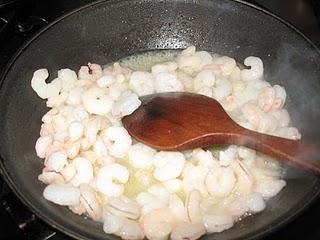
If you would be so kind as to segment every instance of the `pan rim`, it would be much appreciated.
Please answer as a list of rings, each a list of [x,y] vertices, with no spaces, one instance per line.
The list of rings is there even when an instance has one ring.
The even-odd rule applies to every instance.
[[[24,42],[22,46],[15,52],[3,69],[0,75],[0,95],[3,95],[3,86],[8,73],[16,61],[24,51],[33,42],[52,27],[61,21],[75,14],[93,6],[101,4],[111,5],[128,2],[132,2],[132,0],[98,0],[74,9],[64,14],[56,19],[33,35],[31,38]],[[10,188],[24,205],[25,205],[42,220],[54,228],[71,237],[78,239],[89,239],[89,238],[65,227],[62,224],[51,219],[41,212],[19,189],[14,182],[13,179],[7,170],[4,163],[4,159],[0,151],[0,174],[2,174],[6,182]],[[249,236],[244,239],[250,240],[258,239],[274,232],[280,228],[296,219],[299,216],[320,196],[320,184],[317,184],[318,188],[314,189],[312,193],[308,193],[309,197],[306,201],[300,204],[299,208],[296,208],[291,215],[282,218],[278,218],[278,222],[270,228],[266,228],[263,230],[254,232]],[[320,49],[307,37],[297,28],[277,15],[261,7],[243,0],[226,0],[224,1],[234,2],[237,4],[241,4],[259,11],[275,19],[289,28],[298,34],[315,49],[320,56]],[[147,2],[156,1],[161,1],[159,0],[142,0]],[[169,0],[169,2],[178,1],[183,1],[181,0]],[[199,4],[199,0],[191,1]],[[314,182],[318,182],[319,180],[315,178]],[[133,0],[137,2],[138,0]]]

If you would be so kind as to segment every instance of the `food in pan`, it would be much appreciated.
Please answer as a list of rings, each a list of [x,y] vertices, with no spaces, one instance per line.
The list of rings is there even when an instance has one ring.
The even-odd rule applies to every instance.
[[[234,59],[197,50],[192,46],[182,51],[165,50],[148,52],[128,57],[102,67],[97,64],[89,64],[80,68],[78,74],[70,69],[60,69],[58,76],[49,83],[45,83],[49,75],[47,69],[38,69],[33,76],[31,85],[39,97],[46,100],[47,107],[52,108],[43,116],[39,139],[35,146],[37,155],[44,160],[44,168],[38,179],[47,185],[43,193],[44,198],[54,203],[67,207],[76,214],[88,216],[94,220],[103,223],[103,229],[106,233],[117,235],[124,239],[141,239],[145,237],[149,239],[196,239],[207,233],[220,232],[230,228],[244,217],[264,210],[267,200],[279,193],[286,184],[281,166],[269,157],[244,147],[233,146],[178,152],[158,151],[132,139],[121,123],[121,118],[132,113],[141,104],[139,96],[155,93],[173,91],[188,91],[212,97],[219,101],[231,117],[239,124],[251,130],[292,139],[298,139],[302,136],[295,127],[291,127],[289,113],[284,107],[286,96],[285,87],[268,83],[263,75],[263,63],[260,58],[251,56],[244,60],[245,67],[240,68]]]

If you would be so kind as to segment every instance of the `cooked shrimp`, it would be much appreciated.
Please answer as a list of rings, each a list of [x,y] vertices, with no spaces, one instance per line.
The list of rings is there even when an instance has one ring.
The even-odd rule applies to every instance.
[[[232,227],[234,223],[232,216],[228,215],[205,215],[203,218],[205,228],[208,233],[221,232]]]
[[[201,196],[200,192],[197,190],[193,190],[189,192],[186,199],[185,206],[188,218],[191,223],[197,223],[202,221],[202,214],[200,206]]]
[[[151,167],[153,164],[153,158],[156,152],[155,150],[141,143],[138,143],[131,146],[128,151],[128,155],[130,164],[136,168],[140,168],[145,169]]]
[[[170,197],[169,201],[169,205],[168,206],[169,210],[173,213],[175,217],[178,222],[186,222],[189,220],[187,215],[187,211],[186,210],[183,202],[176,194],[172,194]]]
[[[249,194],[254,186],[255,182],[255,180],[251,173],[247,170],[247,167],[243,165],[241,161],[237,160],[233,162],[231,166],[237,178],[237,180],[235,185],[235,189],[239,195],[245,195]]]
[[[102,210],[100,205],[97,200],[94,189],[90,187],[91,186],[85,184],[81,184],[79,190],[80,188],[80,202],[84,207],[87,213],[93,220],[98,221],[100,220],[102,216],[101,214]]]
[[[80,190],[77,188],[71,186],[65,185],[50,184],[44,189],[43,194],[44,198],[56,204],[66,206],[70,206],[79,204],[80,198]]]
[[[35,147],[37,155],[40,158],[45,158],[47,154],[48,150],[50,147],[52,143],[52,137],[50,136],[43,136],[37,139]]]
[[[175,62],[164,62],[166,63],[158,64],[157,64],[151,67],[151,72],[152,74],[156,74],[164,72],[174,72],[178,67],[177,63]]]
[[[122,239],[129,240],[140,240],[144,239],[144,233],[142,228],[140,224],[136,221],[129,220],[125,220],[125,222],[117,233]]]
[[[121,228],[124,224],[125,223],[125,219],[123,217],[115,216],[109,212],[107,211],[106,210],[103,214],[103,229],[105,233],[109,234],[113,234],[119,232]]]
[[[221,77],[216,79],[215,84],[213,88],[213,97],[218,100],[218,101],[223,99],[229,96],[232,92],[232,86],[229,80],[225,78]]]
[[[46,184],[63,184],[65,183],[65,179],[64,178],[61,174],[53,171],[48,171],[45,167],[42,171],[42,173],[38,176],[38,180]]]
[[[149,239],[167,239],[173,229],[175,225],[175,220],[174,216],[169,209],[165,208],[163,209],[157,209],[153,210],[147,214],[143,217],[143,226],[145,233],[146,237]]]
[[[99,191],[107,196],[112,197],[118,197],[122,195],[124,190],[124,184],[128,181],[129,177],[129,173],[128,169],[121,165],[116,163],[112,163],[112,164],[100,168],[97,174],[96,180],[97,188]]]
[[[195,91],[197,91],[204,88],[205,87],[209,87],[207,88],[213,87],[213,86],[215,82],[215,75],[211,72],[213,71],[208,70],[204,70],[200,72],[199,72],[195,78],[193,87]]]
[[[190,240],[194,240],[198,239],[203,235],[206,233],[206,229],[204,225],[205,224],[198,222],[200,223],[185,223],[181,224],[174,228],[171,234],[171,239],[174,240],[183,240],[187,239]]]
[[[129,219],[133,219],[135,220],[139,218],[141,214],[141,210],[140,207],[137,202],[130,199],[124,196],[119,196],[121,197],[109,197],[107,203],[105,207],[106,211],[108,211],[115,216],[123,217]]]
[[[231,74],[236,66],[236,64],[235,60],[231,58],[226,56],[221,56],[223,57],[220,57],[213,59],[213,64],[217,64],[220,67],[222,75],[225,76],[227,76]]]
[[[183,91],[183,85],[176,77],[176,76],[170,73],[159,73],[155,75],[154,85],[155,83],[155,91],[159,93],[162,92],[166,92]]]
[[[68,136],[69,136],[71,141],[75,141],[79,140],[82,136],[84,131],[84,127],[82,123],[78,121],[74,121],[72,122],[71,122],[68,128]]]
[[[110,154],[111,155],[115,157],[119,157],[120,158],[125,156],[130,147],[132,143],[132,140],[126,129],[122,127],[110,127],[108,128],[102,132],[102,136],[104,143],[105,143]]]
[[[139,96],[147,95],[150,94],[154,93],[155,89],[154,88],[154,82],[152,74],[151,74],[147,72],[136,71],[138,72],[133,72],[131,76],[130,75],[129,85],[132,90]]]
[[[156,209],[160,209],[165,208],[167,207],[167,203],[162,201],[161,200],[156,198],[157,197],[151,194],[152,193],[144,192],[140,192],[135,199],[142,208],[141,210],[142,214],[143,215],[144,215]]]
[[[36,71],[35,71],[33,75],[33,77],[31,81],[31,86],[33,90],[37,93],[40,98],[44,99],[58,96],[61,89],[61,81],[58,77],[49,83],[48,84],[45,82],[49,75],[48,70],[46,69],[40,69]]]
[[[155,167],[154,176],[157,180],[162,181],[164,181],[178,177],[181,173],[185,162],[185,158],[183,154],[179,152],[168,152],[163,151],[156,153],[153,159],[153,164]]]
[[[191,163],[187,163],[184,168],[183,173],[182,186],[185,192],[189,192],[193,190],[199,190],[203,196],[207,196],[208,194],[207,188],[206,188],[205,184],[205,180],[209,171],[210,170],[206,167],[201,165],[195,166]]]
[[[101,75],[103,74],[101,66],[97,64],[88,63],[88,66],[82,66],[79,71],[78,74],[79,81],[80,80],[89,80],[94,81],[103,76]]]
[[[208,174],[205,181],[205,182],[207,190],[212,196],[221,197],[225,197],[229,195],[235,187],[236,179],[234,171],[231,168],[227,167],[219,167],[212,169]]]
[[[252,68],[248,69],[243,69],[241,72],[241,76],[242,80],[247,81],[257,80],[262,78],[263,74],[263,63],[260,58],[251,56],[249,57],[247,57],[244,61],[244,65],[245,65]]]
[[[90,88],[90,89],[84,92],[82,96],[82,102],[86,111],[92,114],[103,115],[104,115],[111,111],[113,102],[111,98],[106,94],[104,90],[97,88]]]
[[[122,94],[119,98],[113,105],[112,111],[112,115],[117,118],[121,118],[134,112],[141,104],[141,102],[136,94],[130,91],[127,91],[123,93]]]
[[[109,75],[105,75],[103,76],[97,80],[97,85],[102,88],[111,86],[116,80],[114,77],[115,76]]]
[[[62,69],[58,71],[58,78],[61,79],[61,86],[63,91],[70,91],[73,87],[74,89],[75,84],[77,80],[77,76],[76,72],[75,72],[70,69]]]
[[[45,161],[45,165],[48,170],[52,170],[56,172],[60,172],[62,169],[67,163],[67,155],[66,153],[61,151],[59,151],[52,153]]]
[[[89,183],[93,178],[93,168],[91,163],[90,160],[87,159],[82,157],[77,157],[72,161],[72,165],[75,167],[76,173],[72,180],[71,179],[71,184],[76,187],[83,183]]]

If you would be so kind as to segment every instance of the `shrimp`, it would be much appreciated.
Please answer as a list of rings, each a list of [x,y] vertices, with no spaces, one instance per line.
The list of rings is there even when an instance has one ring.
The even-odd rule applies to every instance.
[[[251,125],[255,128],[254,130],[258,128],[260,123],[261,115],[262,117],[262,112],[254,103],[250,101],[251,102],[249,102],[245,104],[241,107],[241,111],[243,115]]]
[[[108,201],[106,207],[105,205],[105,210],[108,211],[115,216],[117,216],[135,220],[139,218],[141,214],[141,210],[140,207],[137,202],[130,199],[124,196],[119,196],[121,197],[112,197],[108,198]]]
[[[103,115],[104,115],[110,112],[112,108],[113,102],[113,100],[106,94],[104,90],[97,88],[93,87],[83,93],[82,98],[82,102],[86,111],[92,114]]]
[[[238,148],[235,146],[230,146],[224,151],[220,151],[219,154],[219,161],[220,165],[226,167],[230,165],[234,160],[238,158]]]
[[[97,64],[88,63],[88,66],[82,66],[79,71],[78,74],[78,76],[79,80],[89,80],[94,81],[100,78],[103,74],[101,66]]]
[[[66,183],[67,183],[74,177],[76,173],[76,169],[75,169],[74,165],[70,164],[66,164],[65,166],[60,172]]]
[[[148,192],[154,196],[161,201],[165,203],[168,203],[170,196],[170,194],[165,187],[164,187],[159,184],[160,185],[155,185],[151,186],[148,190]]]
[[[141,143],[138,143],[133,145],[129,148],[128,153],[129,161],[132,166],[136,168],[140,168],[145,169],[150,168],[153,164],[153,158],[156,152],[155,150]]]
[[[279,110],[273,111],[271,112],[272,116],[276,119],[279,126],[280,127],[287,127],[289,125],[290,121],[290,117],[288,111],[285,109],[281,109]]]
[[[99,137],[93,145],[93,150],[97,157],[102,158],[108,157],[108,151],[102,139],[102,138]]]
[[[77,188],[70,186],[66,185],[50,184],[44,189],[43,194],[44,198],[56,204],[64,206],[68,206],[75,205],[79,204],[80,198],[80,190]]]
[[[244,165],[248,167],[252,167],[255,163],[256,155],[256,151],[245,147],[238,147],[238,151],[239,157]]]
[[[52,170],[56,172],[60,172],[67,163],[67,155],[66,153],[61,151],[56,151],[58,152],[54,152],[50,155],[48,157],[45,161],[45,165],[48,170]]]
[[[187,239],[190,240],[194,240],[198,239],[203,235],[206,233],[206,229],[203,223],[197,222],[199,223],[185,223],[181,224],[174,228],[171,234],[171,239],[174,240],[183,240]]]
[[[40,98],[45,99],[58,96],[61,89],[61,79],[57,78],[53,80],[49,83],[47,85],[46,80],[48,78],[49,74],[47,69],[40,69],[36,71],[35,71],[32,78],[31,82],[31,86],[32,88],[37,94]]]
[[[40,158],[45,158],[50,147],[52,143],[52,137],[50,136],[43,136],[37,139],[35,147],[37,155]]]
[[[52,171],[48,171],[45,167],[42,172],[38,177],[38,180],[46,184],[64,184],[65,182],[65,180],[63,176],[59,173]]]
[[[252,193],[246,197],[246,202],[250,212],[255,213],[260,212],[264,210],[266,206],[266,204],[261,194],[259,193]]]
[[[121,228],[124,224],[125,223],[125,219],[122,217],[116,216],[107,211],[106,210],[103,214],[103,229],[105,233],[109,234],[113,234],[119,232]]]
[[[72,165],[75,167],[76,173],[74,177],[72,178],[71,183],[74,186],[78,187],[80,184],[85,183],[89,183],[93,178],[93,168],[91,163],[90,160],[87,159],[82,157],[77,157],[72,161]]]
[[[212,97],[213,96],[213,92],[211,88],[209,87],[202,87],[204,88],[200,88],[197,92],[197,93],[208,97]]]
[[[209,170],[207,167],[201,165],[195,166],[191,163],[187,163],[184,168],[183,173],[182,186],[185,192],[189,192],[193,190],[199,190],[203,196],[207,196],[208,194],[207,188],[206,188],[205,184],[205,180]]]
[[[129,177],[129,173],[128,169],[121,165],[116,163],[112,163],[112,164],[100,168],[97,174],[96,179],[97,190],[109,197],[118,197],[122,195],[124,191],[124,184],[128,181]]]
[[[75,120],[81,122],[81,121],[89,118],[89,113],[85,110],[83,106],[79,105],[81,106],[77,106],[76,109],[75,107],[73,113]]]
[[[68,96],[66,100],[66,103],[71,105],[76,106],[80,104],[81,104],[81,96],[83,91],[80,87],[76,87],[76,88],[71,89],[69,92]]]
[[[260,90],[260,92],[258,96],[258,106],[265,112],[269,112],[271,109],[274,103],[276,95],[274,88],[273,88],[269,86]]]
[[[103,140],[106,145],[109,152],[112,156],[120,158],[124,157],[127,153],[132,143],[132,140],[126,129],[122,127],[109,127],[101,133]]]
[[[284,180],[278,179],[269,179],[271,180],[258,181],[256,184],[255,188],[255,192],[260,193],[264,199],[269,199],[276,195],[281,191],[284,186],[285,188],[286,183]]]
[[[251,173],[248,170],[239,160],[237,160],[233,162],[231,166],[236,176],[237,180],[235,185],[235,189],[239,195],[246,195],[250,193],[252,190],[254,186],[255,180]]]
[[[98,201],[97,200],[94,189],[89,186],[85,184],[81,184],[79,188],[80,190],[80,202],[84,207],[86,211],[91,218],[96,221],[99,221],[101,218],[102,217],[101,212],[102,212],[101,207]]]
[[[155,82],[154,80],[155,87],[155,91],[159,93],[162,92],[166,92],[183,91],[184,88],[182,83],[176,78],[176,76],[170,73],[159,73],[155,75]]]
[[[192,77],[186,73],[185,73],[182,71],[177,71],[176,74],[177,79],[182,83],[185,90],[185,91],[190,92],[193,90],[194,81]]]
[[[168,206],[169,210],[173,213],[175,217],[178,222],[186,222],[189,220],[187,215],[187,211],[186,210],[183,202],[176,194],[172,194],[170,197],[169,201],[169,205]]]
[[[142,208],[141,211],[142,215],[144,215],[156,209],[160,209],[165,208],[167,207],[167,203],[162,201],[150,193],[146,192],[140,192],[136,197],[135,199],[141,207]]]
[[[217,167],[217,168],[210,170],[206,178],[205,183],[207,190],[210,194],[210,195],[218,197],[225,197],[229,195],[231,193],[235,186],[236,181],[236,177],[234,171],[229,167]]]
[[[242,80],[247,81],[258,80],[262,78],[263,76],[263,63],[261,59],[257,57],[249,56],[251,57],[247,57],[244,61],[244,65],[245,65],[252,68],[248,69],[243,69],[241,72],[241,76]]]
[[[213,86],[215,82],[215,75],[211,72],[213,71],[207,70],[202,70],[202,71],[198,73],[194,80],[194,82],[193,87],[195,91],[199,91],[199,90],[204,88],[205,87],[209,88],[213,87]]]
[[[61,86],[63,91],[70,91],[75,85],[77,80],[77,76],[76,72],[75,72],[70,69],[62,69],[58,71],[58,78],[61,79],[62,86]]]
[[[178,177],[181,173],[185,162],[185,158],[183,154],[179,152],[169,152],[161,151],[157,153],[156,153],[153,159],[153,164],[155,167],[154,174],[153,174],[156,179],[160,181],[164,181]]]
[[[118,232],[116,234],[120,236],[122,239],[129,240],[135,240],[144,239],[144,233],[142,228],[138,222],[136,221],[129,220],[125,220],[124,224],[122,226]]]
[[[225,98],[232,94],[232,86],[229,80],[225,78],[221,77],[216,79],[215,84],[213,88],[213,97],[219,101],[220,101]]]
[[[158,64],[157,64],[151,67],[151,72],[152,74],[156,74],[166,72],[174,72],[178,67],[178,66],[176,62],[164,62],[166,63]]]
[[[196,52],[196,48],[193,46],[191,46],[181,52],[177,59],[178,67],[178,68],[189,74],[193,74],[193,73],[201,70],[203,66],[207,65],[211,63],[212,63],[212,56],[208,53],[204,51],[202,51]]]
[[[205,215],[203,218],[204,225],[208,233],[221,232],[232,227],[234,223],[233,217],[229,215]]]
[[[276,98],[272,107],[272,110],[276,110],[280,109],[284,106],[286,99],[286,92],[284,87],[278,85],[274,85],[273,87],[275,91],[276,95]]]
[[[236,63],[234,59],[226,56],[221,56],[223,57],[220,57],[213,59],[213,64],[217,64],[220,68],[221,70],[221,74],[224,76],[229,76],[233,71],[236,66]]]
[[[136,94],[130,91],[127,91],[123,93],[122,94],[119,98],[113,105],[112,111],[112,115],[117,118],[121,118],[134,112],[141,104],[141,102]]]
[[[69,136],[71,141],[75,141],[79,140],[82,136],[84,131],[84,127],[82,123],[78,121],[74,121],[70,123],[68,129],[68,136]]]
[[[153,76],[149,73],[148,72],[136,71],[138,72],[133,72],[129,80],[129,87],[139,96],[141,96],[151,94],[155,92]]]
[[[186,199],[185,206],[188,218],[191,223],[197,223],[202,221],[202,214],[200,206],[201,196],[200,192],[197,190],[193,190],[189,192]]]
[[[84,134],[85,138],[87,138],[90,143],[91,144],[95,143],[99,131],[105,129],[109,124],[108,118],[100,116],[96,116],[89,119],[85,122]]]
[[[294,127],[281,127],[280,129],[279,127],[275,133],[276,136],[278,136],[289,139],[295,140],[299,140],[301,137],[301,135],[298,129]]]
[[[167,208],[163,208],[165,209],[157,209],[153,210],[144,216],[142,222],[143,220],[143,226],[145,233],[146,237],[149,239],[158,239],[160,240],[167,239],[170,234],[172,231],[175,225],[175,220],[174,216],[171,211]]]
[[[182,181],[179,179],[171,179],[163,182],[162,183],[164,186],[168,191],[168,192],[173,193],[177,192],[181,190],[182,190]]]
[[[116,80],[114,77],[115,76],[109,75],[105,75],[103,76],[97,80],[97,85],[101,88],[108,87],[112,85]]]

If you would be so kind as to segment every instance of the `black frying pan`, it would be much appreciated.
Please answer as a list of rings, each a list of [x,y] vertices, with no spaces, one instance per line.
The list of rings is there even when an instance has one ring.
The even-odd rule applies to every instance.
[[[89,61],[104,64],[134,53],[151,49],[169,49],[184,48],[190,45],[195,45],[201,49],[231,56],[241,63],[246,56],[255,55],[263,59],[268,80],[285,86],[289,95],[287,106],[291,112],[294,125],[301,129],[305,141],[319,143],[320,129],[317,125],[317,121],[320,117],[319,105],[320,101],[320,85],[319,81],[320,71],[319,53],[311,42],[300,33],[280,19],[267,12],[240,1],[222,0],[209,1],[205,0],[191,1],[156,0],[126,1],[102,1],[83,7],[64,16],[45,28],[22,48],[6,68],[2,77],[0,103],[1,114],[0,119],[0,137],[1,169],[5,178],[15,192],[27,206],[48,223],[69,235],[81,239],[116,239],[103,233],[101,225],[88,219],[73,214],[67,208],[57,206],[45,200],[42,196],[44,185],[36,179],[42,168],[42,161],[36,157],[34,146],[40,130],[41,117],[46,111],[45,102],[40,100],[29,86],[33,73],[37,68],[47,67],[52,74],[64,66],[75,70]],[[287,168],[287,185],[283,191],[269,202],[264,212],[246,218],[231,229],[222,233],[205,236],[204,239],[251,239],[260,237],[278,228],[301,212],[319,193],[320,180],[316,177],[298,170]]]

